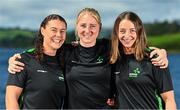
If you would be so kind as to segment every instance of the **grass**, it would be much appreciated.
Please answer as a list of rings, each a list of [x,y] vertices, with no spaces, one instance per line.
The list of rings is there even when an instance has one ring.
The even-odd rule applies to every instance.
[[[34,34],[34,33],[28,30],[24,30],[14,29],[10,29],[8,30],[0,30],[0,40],[6,38],[12,39],[17,36],[23,36],[30,37],[35,37],[33,36]]]
[[[148,39],[150,46],[155,46],[161,48],[163,48],[171,52],[180,52],[180,33],[177,33],[173,34],[162,35],[156,36],[149,36]]]

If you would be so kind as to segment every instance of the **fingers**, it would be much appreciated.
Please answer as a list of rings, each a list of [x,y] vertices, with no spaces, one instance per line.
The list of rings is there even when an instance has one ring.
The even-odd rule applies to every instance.
[[[167,54],[165,49],[159,49],[155,47],[151,47],[149,48],[154,49],[150,54],[150,58],[153,58],[153,59],[151,59],[153,65],[158,66],[160,66],[160,68],[167,68],[168,64]],[[155,55],[156,55],[155,58],[152,57]]]
[[[15,55],[9,58],[9,62],[8,71],[11,73],[16,74],[14,73],[19,72],[23,70],[24,68],[23,69],[24,65],[24,64],[18,61],[16,61],[16,59],[20,59],[21,58],[20,54],[15,54]]]
[[[8,68],[9,73],[16,74],[14,73],[19,72],[22,71],[15,68]]]
[[[22,65],[25,65],[20,62],[16,61],[14,61],[14,62],[9,64],[8,70],[10,73],[14,73],[15,74],[17,72],[19,72],[23,70],[24,69]]]
[[[15,61],[13,65],[12,63],[12,67],[15,69],[19,70],[23,70],[24,64],[20,62],[16,61]],[[18,70],[17,72],[19,72]]]
[[[18,61],[15,60],[20,59],[21,59],[21,58],[20,54],[14,54],[14,56],[10,57],[9,60],[9,65],[14,64],[15,65],[24,66],[24,64]]]
[[[162,60],[162,62],[160,66],[160,68],[167,68],[168,66],[168,59],[164,59],[166,60]]]
[[[153,65],[158,66],[164,65],[163,64],[163,62],[161,60],[157,61],[155,61],[151,60]]]
[[[110,99],[108,99],[107,101],[108,105],[110,103]]]
[[[8,67],[8,72],[13,74],[17,73],[15,72]]]
[[[161,68],[167,68],[168,66],[168,60],[166,60],[168,59],[164,60],[159,57],[151,60],[153,65],[158,66]]]
[[[13,56],[15,59],[21,59],[21,55],[18,53]]]
[[[164,64],[165,65],[160,68],[167,68],[169,63],[168,60],[167,53],[165,49],[162,49],[160,50],[162,54],[162,59]]]
[[[163,64],[165,65],[160,66],[160,68],[167,68],[168,66],[168,64]]]
[[[110,106],[114,106],[115,103],[113,97],[112,99],[108,99],[107,102],[108,105]]]
[[[19,66],[20,67],[24,67],[25,66],[24,63],[22,63],[18,61],[13,61],[12,64],[15,65]]]
[[[153,50],[150,54],[150,58],[157,57],[159,56],[158,52],[159,54],[159,49],[157,48],[153,48]],[[151,46],[151,48],[152,48],[152,47]]]
[[[151,59],[152,62],[160,62],[161,61],[161,57],[159,56],[156,57]]]
[[[9,61],[9,64],[16,60],[17,59],[21,59],[21,58],[20,54],[14,54],[11,58],[10,56],[8,63]]]
[[[165,49],[160,49],[161,52],[164,57],[167,57],[167,53]]]

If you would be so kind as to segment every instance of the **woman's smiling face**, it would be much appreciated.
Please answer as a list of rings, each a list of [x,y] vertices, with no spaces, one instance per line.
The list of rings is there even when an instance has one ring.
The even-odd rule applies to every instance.
[[[99,24],[94,17],[87,13],[88,14],[85,14],[79,18],[77,25],[77,32],[78,36],[80,39],[80,44],[85,47],[91,47],[95,45],[97,37],[98,37],[100,30],[100,26]]]
[[[122,20],[119,24],[118,36],[119,40],[123,46],[125,50],[127,49],[131,49],[135,48],[133,46],[137,38],[136,28],[135,27],[133,23],[134,22],[129,21],[131,20],[123,19],[125,20]]]
[[[56,50],[60,48],[64,42],[66,38],[66,24],[63,22],[59,20],[50,20],[45,27],[46,28],[41,27],[41,32],[44,37],[43,38],[44,40],[43,45],[45,50]]]

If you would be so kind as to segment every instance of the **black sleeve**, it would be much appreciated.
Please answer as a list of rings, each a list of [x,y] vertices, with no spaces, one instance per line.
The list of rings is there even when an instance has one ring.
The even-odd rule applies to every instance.
[[[155,82],[158,84],[156,84],[158,88],[160,93],[163,93],[168,91],[173,90],[173,85],[170,73],[168,68],[162,69],[158,67],[153,66],[153,70],[155,78]]]
[[[25,85],[27,77],[26,67],[26,65],[22,71],[15,74],[13,74],[9,73],[7,83],[7,87],[9,85],[13,85],[23,88]],[[22,55],[21,53],[21,59],[17,60],[25,64],[25,66],[28,62],[27,61],[28,59],[26,55],[25,54],[24,52]]]

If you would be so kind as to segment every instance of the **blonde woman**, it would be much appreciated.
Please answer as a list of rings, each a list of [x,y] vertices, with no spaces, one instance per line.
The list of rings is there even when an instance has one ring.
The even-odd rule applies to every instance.
[[[92,8],[83,8],[79,13],[77,17],[76,26],[76,34],[79,41],[78,45],[73,46],[71,45],[65,45],[65,54],[66,52],[65,59],[65,76],[67,84],[68,90],[67,104],[69,109],[105,109],[110,108],[108,104],[107,103],[108,98],[112,97],[113,95],[111,93],[113,89],[112,88],[113,81],[111,73],[111,66],[109,62],[110,47],[110,43],[109,40],[105,39],[98,39],[98,37],[100,33],[102,25],[100,16],[97,10],[96,10]],[[9,64],[10,64],[9,70],[13,72],[22,69],[13,64],[20,64],[20,63],[13,60],[16,58],[12,57]],[[162,59],[165,55],[165,60],[161,60],[164,61],[159,63],[163,63],[168,64],[166,56],[161,50],[156,49],[153,53],[159,52],[159,58],[157,58],[157,60]],[[15,69],[18,68],[20,69]]]

